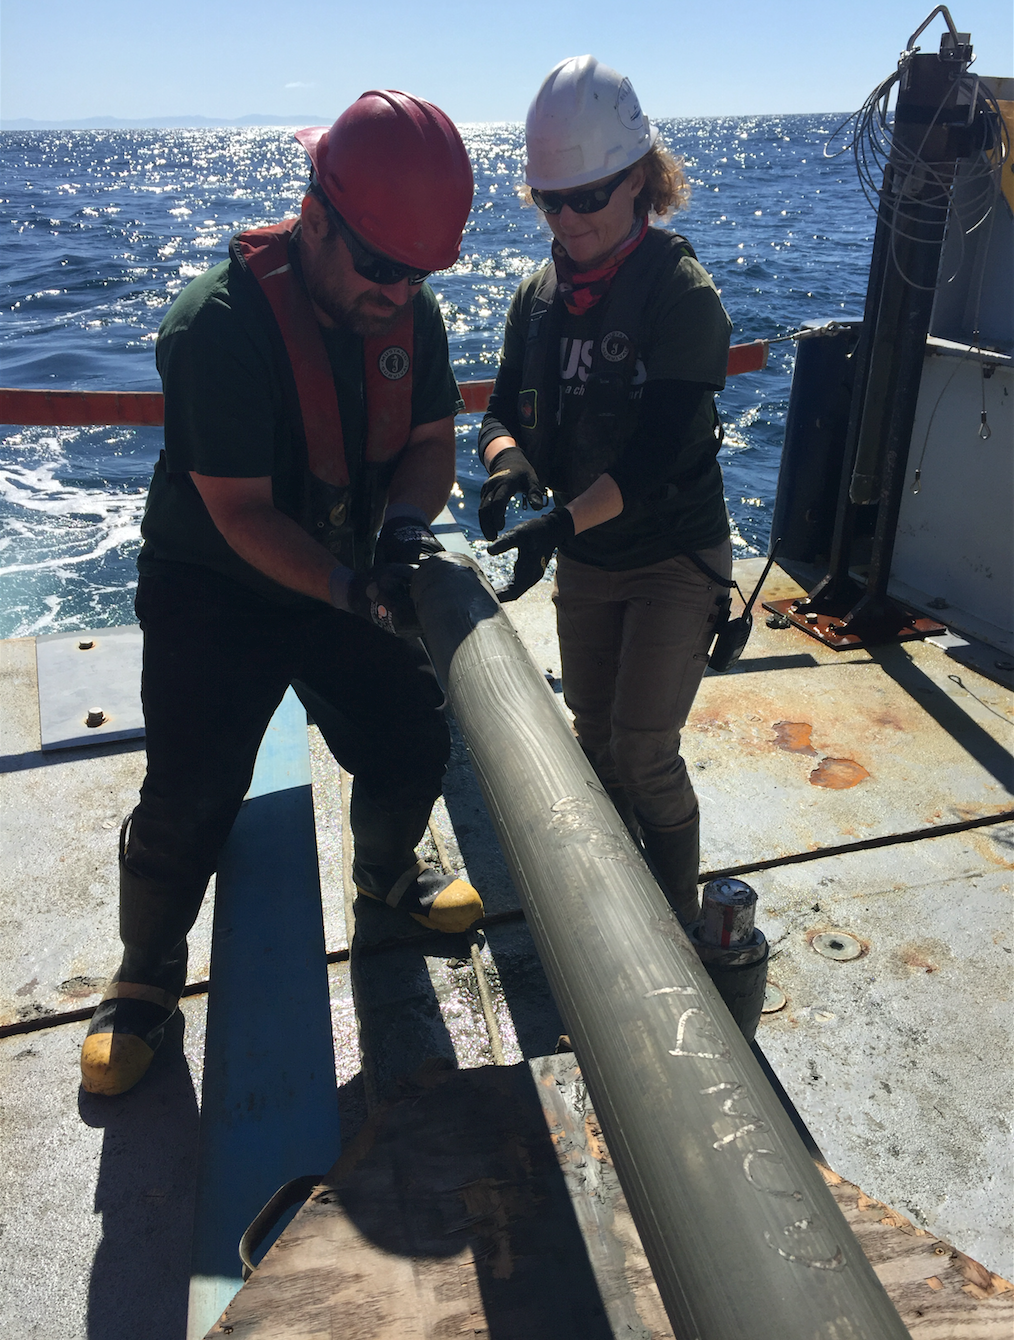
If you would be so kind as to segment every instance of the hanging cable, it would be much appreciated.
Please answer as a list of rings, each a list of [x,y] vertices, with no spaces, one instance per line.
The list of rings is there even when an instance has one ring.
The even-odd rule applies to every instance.
[[[959,248],[954,274],[932,286],[954,279],[964,258],[964,240],[993,215],[1001,194],[1001,172],[1009,150],[1008,131],[995,95],[978,77],[963,75],[958,79],[958,105],[968,107],[968,123],[978,144],[964,163],[960,175],[962,219],[952,209],[957,178],[946,167],[925,157],[926,144],[951,93],[942,100],[915,151],[906,147],[895,135],[891,99],[918,47],[903,52],[897,70],[873,90],[860,109],[845,119],[831,134],[823,151],[826,159],[852,153],[860,186],[871,208],[878,212],[890,233],[892,265],[912,287],[925,288],[903,272],[896,253],[896,240],[924,241],[920,227],[928,219],[943,228],[948,218]],[[927,184],[937,189],[929,194],[924,188]],[[833,147],[844,136],[840,149]]]

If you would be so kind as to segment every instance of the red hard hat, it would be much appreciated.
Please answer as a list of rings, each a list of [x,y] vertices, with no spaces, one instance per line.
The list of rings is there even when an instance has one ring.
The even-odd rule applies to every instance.
[[[374,90],[364,93],[330,128],[316,127],[296,131],[296,138],[308,152],[322,190],[350,227],[370,247],[390,259],[423,270],[440,270],[453,264],[458,258],[462,233],[471,206],[474,184],[467,153],[455,126],[438,107],[408,94],[392,90]]]

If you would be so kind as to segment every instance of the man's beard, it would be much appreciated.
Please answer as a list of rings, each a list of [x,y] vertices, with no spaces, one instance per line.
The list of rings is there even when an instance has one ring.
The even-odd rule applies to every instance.
[[[339,282],[326,285],[310,282],[310,277],[304,272],[308,292],[313,302],[339,326],[362,338],[380,337],[391,329],[404,311],[404,307],[394,304],[380,293],[362,292],[351,298],[341,291]]]
[[[392,329],[404,311],[404,307],[399,306],[384,298],[375,298],[367,304],[370,294],[361,294],[351,304],[344,307],[340,317],[335,313],[329,313],[333,319],[338,320],[360,338],[369,338],[382,336]]]

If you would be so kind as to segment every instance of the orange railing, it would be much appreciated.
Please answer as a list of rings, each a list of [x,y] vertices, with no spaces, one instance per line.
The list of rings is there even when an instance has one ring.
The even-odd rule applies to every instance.
[[[76,391],[25,389],[0,389],[0,423],[22,425],[53,426],[98,426],[105,425],[158,426],[163,423],[163,396],[159,392]],[[759,340],[751,343],[732,346],[729,353],[728,375],[761,370],[767,363],[768,341]],[[494,384],[493,379],[461,382],[459,386],[466,413],[480,413],[485,410]]]

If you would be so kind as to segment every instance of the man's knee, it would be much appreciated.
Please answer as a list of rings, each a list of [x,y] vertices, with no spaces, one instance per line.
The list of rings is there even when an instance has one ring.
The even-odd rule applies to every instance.
[[[383,797],[386,808],[411,808],[424,801],[431,803],[440,794],[442,781],[450,755],[450,732],[442,712],[434,711],[404,725],[399,731],[378,739],[356,774],[357,782],[379,798]]]
[[[197,795],[181,790],[175,795],[152,795],[142,790],[141,802],[132,816],[125,852],[126,866],[136,874],[160,884],[179,884],[189,886],[196,881],[206,881],[217,866],[218,859],[242,802],[243,792],[229,796]]]

